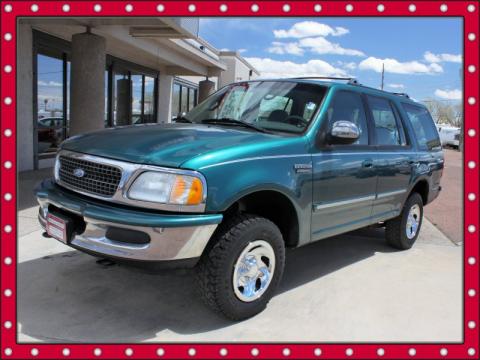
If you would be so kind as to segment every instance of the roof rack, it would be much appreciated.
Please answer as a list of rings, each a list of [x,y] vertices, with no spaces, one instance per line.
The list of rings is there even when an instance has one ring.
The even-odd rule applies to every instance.
[[[292,79],[300,79],[298,80],[307,79],[311,79],[330,80],[339,80],[348,81],[349,84],[359,85],[358,81],[354,78],[350,77],[337,77],[319,76],[307,76],[303,77],[296,77]]]
[[[404,96],[402,97],[410,98],[408,94],[404,93],[392,92],[392,94],[399,96]]]

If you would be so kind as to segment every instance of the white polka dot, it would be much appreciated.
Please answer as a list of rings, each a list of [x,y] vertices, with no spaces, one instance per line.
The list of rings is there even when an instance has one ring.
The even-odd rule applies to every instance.
[[[39,8],[37,4],[32,4],[31,6],[31,10],[32,12],[36,12],[40,9]]]
[[[353,354],[353,349],[349,348],[347,350],[346,348],[345,354],[348,356],[352,356]]]
[[[4,167],[7,169],[10,169],[12,167],[12,163],[11,161],[7,161],[4,163]]]
[[[70,10],[70,5],[68,4],[64,4],[62,7],[63,12],[69,12]]]
[[[32,348],[30,352],[32,356],[37,356],[39,354],[39,350],[36,348]]]
[[[99,356],[103,353],[102,352],[100,348],[95,348],[94,350],[94,354],[95,356]]]
[[[473,169],[476,167],[476,163],[473,161],[469,161],[468,164],[468,168]]]
[[[12,130],[10,129],[5,129],[4,134],[6,137],[10,137],[12,134]]]
[[[476,263],[476,259],[473,257],[469,257],[468,260],[469,265],[474,265]]]
[[[9,265],[13,262],[12,261],[11,257],[7,257],[4,259],[4,263],[7,265]]]
[[[409,355],[411,356],[415,356],[416,354],[416,350],[414,348],[410,348],[408,352]]]
[[[13,198],[12,197],[11,193],[7,193],[4,195],[4,199],[7,201],[9,201]]]
[[[448,10],[448,6],[446,4],[442,4],[440,7],[440,11],[442,12],[446,12]]]
[[[7,33],[4,35],[4,39],[7,41],[9,41],[13,38],[12,37],[11,33]]]
[[[380,12],[384,12],[385,8],[386,7],[382,4],[379,4],[377,7],[377,11]]]
[[[163,356],[165,353],[164,349],[162,348],[158,348],[156,352],[157,356]]]
[[[133,350],[131,348],[127,348],[125,351],[125,355],[128,356],[132,356],[133,354]]]
[[[188,351],[188,355],[191,356],[195,356],[196,354],[196,350],[194,348],[190,348]]]
[[[319,356],[321,356],[322,352],[323,351],[319,348],[315,348],[314,351],[314,355],[318,357]]]
[[[476,325],[475,321],[470,321],[468,322],[468,326],[470,329],[474,329],[476,326]]]
[[[384,356],[385,352],[386,351],[382,348],[379,348],[377,351],[377,355],[380,356]]]
[[[416,5],[412,4],[410,4],[408,8],[409,11],[411,12],[415,12],[416,10]]]
[[[321,12],[322,10],[322,6],[320,4],[316,4],[314,7],[314,11],[317,12]]]
[[[7,12],[7,13],[12,11],[12,9],[13,9],[11,4],[6,4],[4,7],[5,12]]]
[[[442,348],[441,350],[440,348],[440,355],[442,356],[446,356],[448,354],[448,350],[446,348]]]
[[[133,5],[129,4],[128,3],[125,7],[125,9],[128,13],[129,12],[133,11]]]
[[[62,354],[65,356],[69,356],[70,354],[70,350],[67,348],[65,348],[62,350]]]
[[[4,103],[7,105],[10,105],[12,102],[13,101],[11,97],[7,97],[4,99]]]
[[[7,225],[4,227],[4,231],[7,233],[10,233],[12,231],[12,227],[11,225]]]
[[[282,9],[283,9],[284,12],[289,12],[291,10],[291,6],[288,4],[284,4]]]
[[[228,6],[225,4],[221,4],[219,8],[221,12],[226,12],[228,10]]]
[[[4,350],[4,354],[7,356],[13,355],[12,354],[13,352],[11,348],[7,348]]]
[[[258,12],[259,10],[259,5],[257,4],[253,4],[251,7],[251,11],[254,12]]]
[[[194,4],[190,4],[188,7],[188,11],[193,12],[197,11],[196,10],[196,6]]]
[[[475,65],[469,65],[468,68],[467,68],[470,73],[474,73],[476,69]]]
[[[4,327],[7,329],[9,329],[13,326],[12,325],[11,321],[7,321],[4,323]]]
[[[158,4],[156,8],[157,11],[159,12],[163,12],[165,10],[165,6],[162,4]]]
[[[219,352],[221,356],[226,356],[228,354],[228,350],[225,348],[221,348]]]
[[[470,105],[474,105],[476,103],[476,99],[474,97],[470,97],[468,98],[468,102]]]
[[[467,36],[470,41],[474,41],[476,39],[476,35],[473,33],[469,33],[468,36]]]
[[[12,66],[10,65],[6,65],[4,66],[4,70],[6,73],[10,73],[12,70]]]
[[[289,348],[284,348],[282,352],[283,356],[287,357],[290,356],[291,352]]]
[[[475,232],[476,228],[474,225],[469,225],[468,228],[468,232],[473,233]]]
[[[467,10],[470,12],[474,12],[475,10],[475,5],[471,4],[470,3],[467,7]]]
[[[469,348],[468,351],[468,355],[473,356],[474,356],[476,352],[474,348]]]
[[[95,4],[94,7],[94,11],[96,12],[100,12],[102,10],[102,6],[99,4]]]
[[[468,196],[468,200],[470,201],[474,201],[476,199],[476,195],[473,193],[469,193]]]
[[[474,289],[470,289],[468,290],[468,294],[470,297],[474,297],[476,295],[476,291]]]
[[[347,4],[345,9],[346,9],[347,12],[352,12],[353,10],[353,5],[351,4]]]
[[[253,348],[251,351],[251,355],[254,356],[258,356],[259,354],[259,350],[257,348]]]
[[[10,289],[6,289],[4,292],[4,294],[6,297],[10,297],[12,295],[12,291]]]

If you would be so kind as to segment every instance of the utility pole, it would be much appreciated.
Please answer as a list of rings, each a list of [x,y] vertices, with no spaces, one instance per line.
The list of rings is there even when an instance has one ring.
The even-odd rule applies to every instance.
[[[381,83],[381,90],[385,89],[384,88],[384,63],[382,63],[382,68]]]

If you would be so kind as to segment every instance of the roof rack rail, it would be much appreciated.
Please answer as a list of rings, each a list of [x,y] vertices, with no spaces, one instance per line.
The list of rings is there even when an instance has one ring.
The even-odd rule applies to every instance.
[[[295,77],[292,79],[300,79],[298,80],[307,79],[312,79],[335,80],[339,80],[348,81],[349,84],[359,85],[358,81],[354,78],[350,77],[338,77],[318,76],[305,76],[303,77]]]
[[[410,98],[408,94],[404,93],[394,92],[391,93],[398,96],[404,96],[402,97]]]

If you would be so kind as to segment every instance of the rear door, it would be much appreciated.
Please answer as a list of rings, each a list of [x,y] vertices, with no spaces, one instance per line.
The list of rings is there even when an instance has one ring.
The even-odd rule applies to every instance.
[[[416,155],[410,139],[409,139],[399,112],[394,103],[387,98],[368,95],[366,95],[371,122],[374,129],[373,133],[375,141],[377,155],[373,165],[376,172],[377,178],[376,198],[373,204],[372,217],[372,221],[379,221],[396,216],[400,212],[407,195],[412,176],[412,170],[415,165]]]
[[[373,202],[375,198],[376,176],[373,166],[375,158],[375,150],[371,140],[371,130],[368,123],[365,108],[364,100],[359,92],[337,90],[328,106],[326,117],[322,120],[325,124],[323,132],[328,132],[336,121],[345,120],[355,123],[360,131],[360,138],[353,145],[335,145],[321,144],[312,152],[313,168],[313,202],[312,225],[312,241],[352,230],[369,224]]]

